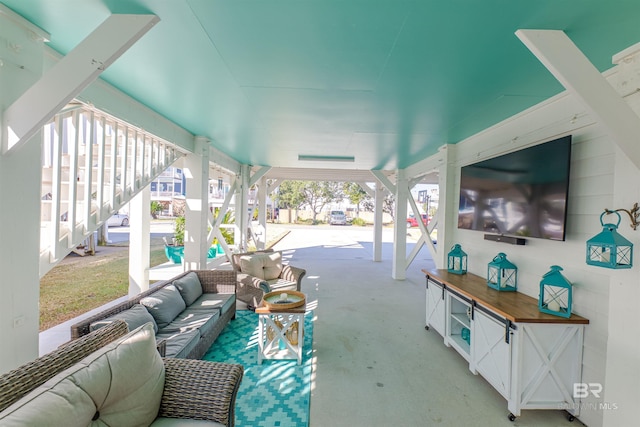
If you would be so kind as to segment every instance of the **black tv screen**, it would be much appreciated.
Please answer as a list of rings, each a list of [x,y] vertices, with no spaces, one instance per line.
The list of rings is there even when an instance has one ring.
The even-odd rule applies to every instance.
[[[458,225],[459,229],[468,229],[504,235],[561,240],[565,239],[566,218],[571,148],[571,135],[558,139],[466,166],[461,168],[460,191],[460,199]]]

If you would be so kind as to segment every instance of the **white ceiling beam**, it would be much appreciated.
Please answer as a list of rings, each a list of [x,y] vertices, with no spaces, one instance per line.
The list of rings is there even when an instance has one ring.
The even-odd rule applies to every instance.
[[[3,142],[2,152],[5,154],[25,143],[37,132],[60,110],[86,87],[160,20],[156,15],[111,15],[86,38],[47,72],[5,111],[5,124],[8,136]]]
[[[238,175],[240,172],[240,163],[234,159],[224,153],[213,146],[211,140],[209,144],[210,156],[210,162],[234,175]]]
[[[639,169],[640,167],[640,145],[638,141],[640,133],[640,118],[564,32],[559,30],[521,30],[516,31],[516,35],[525,45],[569,92],[582,102],[587,109],[600,123],[620,148]]]
[[[267,190],[267,194],[270,194],[278,188],[283,181],[282,179],[276,179],[268,186]]]
[[[426,174],[436,170],[441,165],[443,161],[442,152],[442,146],[437,153],[427,158],[417,162],[409,166],[405,170],[405,174],[410,177],[414,177],[419,176],[423,179]]]
[[[254,173],[251,177],[249,181],[249,185],[250,187],[254,185],[271,170],[271,167],[265,166],[263,167],[262,167]]]
[[[396,185],[391,182],[388,178],[382,171],[376,170],[370,170],[371,174],[392,194],[396,194]]]
[[[375,190],[368,185],[364,182],[359,182],[357,183],[370,197],[374,198],[375,196]]]

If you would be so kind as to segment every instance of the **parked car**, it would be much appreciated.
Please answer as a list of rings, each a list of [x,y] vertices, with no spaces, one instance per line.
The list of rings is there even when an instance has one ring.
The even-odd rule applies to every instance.
[[[334,225],[346,225],[347,223],[346,216],[344,212],[345,211],[338,210],[330,211],[329,224]]]
[[[127,214],[115,213],[106,222],[109,227],[116,226],[128,226],[129,224],[129,218]]]
[[[407,226],[410,227],[417,227],[418,225],[417,220],[414,216],[410,216],[406,221],[407,221]],[[423,224],[426,225],[428,224],[430,219],[429,218],[427,214],[422,214],[421,216]]]

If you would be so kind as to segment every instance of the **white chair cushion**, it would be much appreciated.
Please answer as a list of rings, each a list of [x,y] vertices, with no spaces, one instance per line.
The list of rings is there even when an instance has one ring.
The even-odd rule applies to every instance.
[[[241,272],[264,280],[272,280],[278,278],[282,271],[282,256],[281,252],[274,252],[270,253],[259,253],[240,256],[240,268]]]

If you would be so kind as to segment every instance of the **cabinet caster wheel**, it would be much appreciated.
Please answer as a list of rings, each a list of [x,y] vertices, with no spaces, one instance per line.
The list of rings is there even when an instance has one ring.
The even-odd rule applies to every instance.
[[[575,420],[575,416],[571,414],[568,414],[567,417],[567,419],[569,422],[573,422]]]
[[[515,422],[516,416],[511,413],[508,415],[508,419],[513,422],[514,420]]]
[[[429,331],[427,330],[429,330],[429,326],[427,325],[425,326],[425,330]]]

